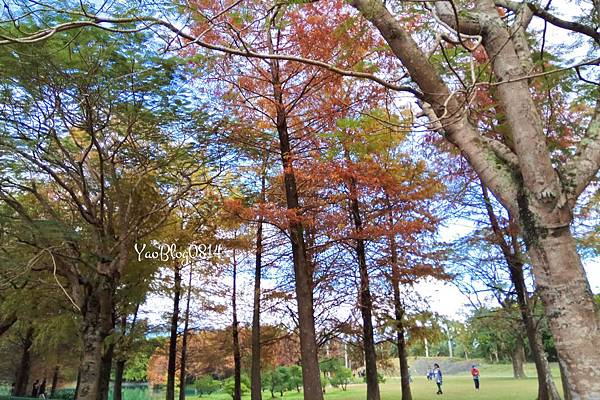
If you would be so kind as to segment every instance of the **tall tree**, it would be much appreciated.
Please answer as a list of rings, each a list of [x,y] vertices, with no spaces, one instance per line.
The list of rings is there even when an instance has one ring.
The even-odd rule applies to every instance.
[[[533,14],[564,27],[590,35],[596,40],[598,35],[591,29],[577,24],[569,24],[559,18],[551,18],[534,5],[522,7],[509,3],[501,3],[508,10],[518,12],[513,26],[508,25],[497,12],[494,2],[490,0],[477,1],[473,10],[461,9],[457,15],[449,3],[436,3],[434,10],[444,23],[463,34],[481,35],[482,44],[491,62],[491,75],[495,79],[498,103],[503,109],[510,141],[485,138],[469,120],[464,104],[450,90],[423,50],[381,0],[354,0],[349,3],[376,27],[422,92],[422,97],[432,108],[430,121],[441,124],[448,140],[458,147],[487,187],[522,226],[528,252],[557,346],[563,357],[573,398],[593,398],[600,390],[600,383],[587,379],[600,361],[600,356],[591,356],[598,344],[592,332],[597,331],[599,321],[590,290],[569,226],[572,221],[572,210],[578,198],[600,167],[600,141],[598,137],[600,114],[600,101],[596,106],[584,139],[578,146],[578,152],[559,168],[561,174],[553,167],[551,153],[547,150],[544,127],[526,78],[530,72],[523,68],[531,58],[531,51],[522,39]]]
[[[552,400],[561,399],[552,377],[548,361],[545,354],[540,334],[533,316],[533,312],[525,280],[524,265],[524,257],[519,240],[517,236],[518,228],[514,220],[509,219],[507,227],[502,227],[495,212],[486,187],[482,185],[483,198],[486,211],[497,243],[509,268],[509,275],[517,295],[517,300],[535,364],[538,378],[538,400],[548,399]]]
[[[113,333],[117,286],[127,267],[136,268],[131,256],[134,241],[155,230],[174,207],[175,201],[200,182],[189,177],[200,167],[190,156],[191,145],[186,150],[163,137],[163,129],[177,127],[180,109],[156,106],[157,93],[168,97],[176,95],[169,87],[174,75],[174,65],[148,58],[148,52],[134,50],[143,39],[132,35],[129,42],[116,43],[98,30],[89,34],[81,32],[76,38],[64,37],[62,42],[47,42],[48,47],[3,47],[1,127],[0,153],[3,169],[10,168],[11,172],[2,176],[0,199],[29,230],[32,259],[43,265],[43,270],[52,272],[64,293],[81,316],[81,334],[84,345],[79,376],[78,399],[106,399],[114,342],[106,339]],[[43,213],[38,219],[18,200],[21,193],[28,195]],[[144,74],[143,60],[162,65],[164,74],[153,77]],[[185,128],[194,123],[179,124],[183,137]],[[121,77],[138,75],[138,80],[126,80]],[[160,179],[154,172],[161,167],[164,173]],[[150,156],[162,151],[162,161]]]

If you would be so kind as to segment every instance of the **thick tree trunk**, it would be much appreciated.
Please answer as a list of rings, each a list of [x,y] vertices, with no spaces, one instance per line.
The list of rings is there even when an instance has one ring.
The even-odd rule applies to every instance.
[[[529,240],[529,251],[534,269],[538,291],[544,303],[549,325],[553,334],[555,345],[564,362],[565,372],[573,400],[600,400],[600,379],[595,378],[600,359],[600,354],[597,350],[600,346],[600,338],[597,334],[600,330],[592,294],[576,250],[575,242],[568,228],[558,229],[544,237],[539,237],[536,243]]]
[[[379,400],[380,396],[373,329],[372,320],[372,299],[370,291],[369,276],[367,264],[364,239],[362,237],[363,227],[358,198],[358,193],[355,181],[352,177],[349,183],[349,187],[351,207],[351,212],[355,229],[356,239],[356,253],[358,261],[360,278],[360,309],[363,321],[363,342],[365,358],[367,391],[367,400]]]
[[[518,334],[515,341],[515,345],[512,351],[512,356],[511,354],[513,369],[513,375],[515,379],[522,379],[526,378],[524,370],[525,354],[524,345],[522,335]]]
[[[569,189],[563,189],[549,157],[543,125],[526,80],[514,80],[523,74],[510,34],[502,22],[492,0],[480,1],[478,8],[487,17],[482,34],[484,46],[491,60],[494,73],[498,80],[507,82],[498,86],[498,96],[506,111],[507,121],[513,136],[523,187],[517,198],[519,215],[538,290],[544,303],[546,313],[558,352],[563,355],[567,377],[574,400],[600,400],[600,379],[596,378],[600,355],[597,350],[600,346],[600,323],[588,282],[569,227],[572,220],[571,208],[566,199]]]
[[[534,320],[524,276],[524,267],[523,262],[524,256],[522,253],[516,227],[513,219],[509,217],[509,229],[504,232],[495,214],[485,185],[482,182],[482,189],[485,205],[492,228],[509,269],[511,281],[517,294],[517,300],[536,368],[538,383],[538,400],[561,400],[553,380],[536,322]],[[509,236],[510,240],[505,239],[505,234]]]
[[[262,217],[259,217],[257,226],[256,237],[255,265],[254,282],[253,310],[252,329],[252,349],[251,372],[251,400],[262,400],[261,375],[260,328],[261,284],[262,258],[263,222]],[[261,188],[260,201],[264,202],[266,181],[264,168],[261,178]]]
[[[448,139],[460,149],[476,172],[503,205],[519,218],[523,227],[534,274],[558,351],[562,354],[567,376],[574,400],[600,400],[600,379],[595,378],[600,359],[599,317],[595,309],[592,294],[569,228],[573,198],[569,198],[581,191],[579,177],[564,177],[575,185],[563,188],[552,164],[546,144],[546,136],[526,79],[521,79],[524,73],[509,31],[499,16],[492,0],[477,1],[477,13],[460,25],[461,32],[482,35],[484,48],[492,62],[493,72],[497,82],[502,82],[497,87],[499,100],[506,111],[506,118],[514,146],[514,152],[501,142],[485,140],[467,119],[464,107],[457,98],[453,98],[440,76],[410,35],[390,13],[381,0],[350,0],[351,4],[376,26],[419,87],[438,118],[433,116],[432,121],[442,125]],[[595,159],[579,159],[579,166],[584,178],[595,170]],[[450,11],[449,23],[454,24],[455,15]]]
[[[115,374],[113,390],[113,400],[122,400],[122,385],[125,366],[126,360],[118,360],[115,364]]]
[[[22,397],[27,397],[28,384],[31,365],[31,357],[30,350],[33,343],[33,338],[34,330],[32,326],[29,325],[22,340],[22,352],[19,364],[16,371],[15,380],[15,396]]]
[[[115,280],[104,275],[99,277],[95,287],[87,294],[82,312],[83,316],[83,328],[82,332],[83,342],[83,353],[79,371],[79,382],[77,390],[77,400],[106,400],[108,396],[108,386],[110,375],[110,367],[112,360],[113,345],[105,345],[105,340],[112,332],[114,328],[114,296],[116,284]]]
[[[300,343],[301,360],[303,375],[304,398],[312,400],[322,400],[323,398],[318,360],[318,350],[314,320],[313,295],[313,271],[308,261],[304,236],[304,227],[297,217],[289,219],[289,230],[291,242],[295,281],[296,297],[298,308],[298,319]],[[278,134],[283,172],[287,208],[292,212],[298,212],[300,208],[299,199],[293,163],[293,154],[291,148],[287,120],[287,114],[283,100],[283,94],[278,61],[271,60],[271,74],[274,98],[276,106],[276,126]]]
[[[232,326],[233,346],[234,368],[234,387],[233,400],[241,400],[241,357],[238,328],[237,305],[237,262],[235,248],[233,251],[233,270],[232,305]]]
[[[175,385],[176,369],[177,347],[177,330],[179,321],[181,288],[181,280],[182,280],[180,267],[176,266],[174,270],[174,289],[173,308],[170,331],[169,352],[167,372],[166,400],[175,400]]]
[[[184,320],[184,327],[181,347],[180,370],[180,385],[179,400],[185,400],[186,373],[187,355],[187,346],[188,334],[189,318],[191,297],[192,287],[192,283],[193,269],[190,263],[189,268],[188,285],[186,303],[185,313]]]
[[[57,389],[59,374],[60,366],[56,365],[53,372],[52,382],[51,384],[50,399],[54,398],[55,393]]]

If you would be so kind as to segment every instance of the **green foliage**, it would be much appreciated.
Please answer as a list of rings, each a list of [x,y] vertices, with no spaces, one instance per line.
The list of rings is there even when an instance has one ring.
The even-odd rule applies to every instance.
[[[235,386],[235,380],[232,376],[223,382],[223,391],[228,394],[233,398],[234,394]],[[242,379],[240,383],[241,391],[242,395],[243,395],[249,392],[249,384],[243,380]]]
[[[345,391],[348,384],[352,382],[352,370],[348,368],[342,366],[335,371],[333,375],[330,379],[330,382],[333,387],[340,387]]]
[[[221,387],[221,382],[212,378],[212,376],[208,375],[203,375],[194,381],[194,385],[200,396],[204,394],[210,394],[220,389]]]
[[[289,384],[290,390],[293,389],[297,390],[298,392],[300,391],[300,387],[302,384],[302,370],[300,366],[296,365],[293,365],[289,367],[288,368]]]

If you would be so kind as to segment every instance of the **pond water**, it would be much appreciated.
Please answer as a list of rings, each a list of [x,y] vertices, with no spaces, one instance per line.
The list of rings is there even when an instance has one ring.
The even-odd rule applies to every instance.
[[[124,384],[122,389],[123,393],[123,400],[164,400],[166,393],[164,389],[153,389],[145,384]],[[59,395],[54,397],[66,400],[66,399],[71,398],[74,393],[74,388],[61,388],[58,392]],[[186,392],[186,397],[191,399],[193,397],[197,398],[198,393],[193,385],[188,385],[185,390]],[[10,386],[6,385],[0,384],[0,397],[8,397],[10,390]],[[111,389],[109,393],[109,400],[113,400],[112,383],[111,385]],[[178,391],[175,396],[178,397]]]
[[[164,388],[158,389],[153,389],[144,384],[142,385],[124,385],[122,389],[123,396],[123,400],[164,400],[166,393]],[[198,392],[193,385],[187,385],[185,391],[186,397],[189,398],[198,396]],[[108,400],[113,400],[112,384]],[[175,396],[178,397],[178,391]]]

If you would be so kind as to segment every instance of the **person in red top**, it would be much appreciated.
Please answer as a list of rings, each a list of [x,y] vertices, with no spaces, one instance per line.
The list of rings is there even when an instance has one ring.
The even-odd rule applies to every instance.
[[[475,388],[477,390],[479,390],[479,378],[480,374],[478,369],[477,369],[475,365],[472,365],[471,372],[472,377],[473,377]]]

